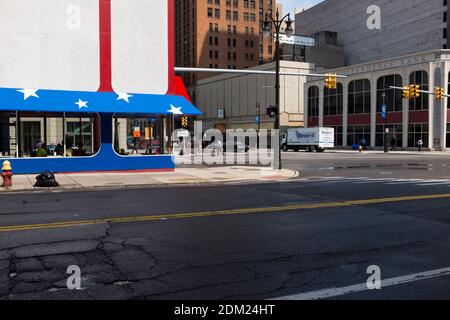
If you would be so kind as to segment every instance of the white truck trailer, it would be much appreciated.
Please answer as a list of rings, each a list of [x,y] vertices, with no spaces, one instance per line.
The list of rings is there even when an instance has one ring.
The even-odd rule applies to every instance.
[[[311,152],[315,151],[320,152],[324,152],[328,148],[334,148],[334,142],[335,133],[334,128],[317,127],[315,128],[292,128],[287,130],[287,132],[281,135],[281,147],[283,151],[293,150],[297,152],[300,150],[306,150],[307,152]]]

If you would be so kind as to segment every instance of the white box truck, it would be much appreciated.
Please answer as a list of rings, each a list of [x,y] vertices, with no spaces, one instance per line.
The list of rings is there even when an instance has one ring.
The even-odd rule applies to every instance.
[[[281,147],[283,151],[293,150],[297,152],[300,150],[305,150],[309,152],[317,151],[318,152],[324,152],[326,148],[334,148],[334,142],[335,133],[334,128],[317,127],[315,128],[292,128],[287,130],[287,132],[281,135]]]

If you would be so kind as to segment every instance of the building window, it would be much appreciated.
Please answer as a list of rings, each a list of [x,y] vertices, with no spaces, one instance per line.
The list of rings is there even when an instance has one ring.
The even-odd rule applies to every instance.
[[[17,138],[18,140],[16,129],[16,122],[17,124],[16,116],[16,112],[0,112],[0,157],[6,157],[17,156]]]
[[[87,113],[81,114],[76,114],[24,112],[0,112],[0,157],[51,157],[90,156],[95,154],[98,150],[100,142],[95,140],[95,133],[101,128],[95,123],[98,123],[96,115]]]
[[[370,81],[366,79],[361,80],[357,80],[350,82],[349,86],[348,107],[348,114],[371,114],[371,94]]]
[[[420,89],[427,91],[429,90],[429,84],[428,73],[425,71],[417,71],[410,74],[410,84],[415,84],[420,85]],[[413,111],[424,110],[428,110],[429,106],[429,94],[421,93],[420,97],[415,99],[411,99],[409,102],[409,110]]]
[[[424,141],[423,142],[423,146],[424,148],[428,148],[429,144],[428,145],[429,125],[426,123],[420,123],[418,124],[411,124],[409,125],[408,134],[408,147],[413,148],[417,147],[417,142],[420,140]]]
[[[324,88],[324,116],[342,115],[343,111],[343,88],[342,84],[338,83],[337,85],[337,89],[332,89]]]
[[[450,123],[447,123],[446,140],[446,148],[450,148]]]
[[[403,145],[403,127],[400,123],[396,125],[387,125],[386,127],[383,125],[376,125],[376,147],[383,147],[385,144],[385,127],[390,131],[386,135],[386,144],[390,147],[394,146],[397,148],[401,148]]]
[[[308,117],[318,117],[319,115],[319,87],[315,86],[313,86],[308,89]]]
[[[370,143],[371,127],[370,125],[361,125],[357,126],[348,126],[347,135],[347,144],[351,146],[355,144],[360,144],[364,138],[364,141],[365,139],[367,145]]]
[[[381,113],[381,111],[383,100],[382,96],[383,92],[386,94],[386,100],[387,108],[389,112],[402,112],[403,101],[402,96],[403,94],[401,90],[390,89],[390,86],[402,87],[403,85],[402,77],[399,75],[387,75],[389,76],[380,77],[377,82],[377,112]]]
[[[128,115],[116,115],[114,118],[113,132],[114,142],[114,150],[121,155],[154,155],[167,154],[171,152],[170,147],[171,146],[170,135],[168,140],[164,139],[172,126],[172,118],[159,115],[144,115],[141,117],[132,117]],[[174,120],[173,125],[177,127],[181,127],[181,118],[177,116]]]

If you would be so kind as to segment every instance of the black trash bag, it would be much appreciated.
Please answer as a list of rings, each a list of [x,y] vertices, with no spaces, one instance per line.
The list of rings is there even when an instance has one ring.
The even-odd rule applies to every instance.
[[[36,181],[37,180],[34,186],[35,187],[43,188],[58,187],[59,185],[60,184],[56,181],[55,176],[52,172],[48,171],[46,171],[36,177]]]

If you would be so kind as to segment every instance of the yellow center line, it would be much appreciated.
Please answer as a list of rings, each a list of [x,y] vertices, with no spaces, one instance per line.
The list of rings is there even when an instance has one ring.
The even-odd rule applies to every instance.
[[[388,203],[440,199],[446,199],[450,198],[450,194],[436,194],[434,195],[408,196],[387,198],[380,198],[361,200],[355,200],[332,202],[326,202],[272,207],[250,208],[214,211],[170,214],[139,216],[128,217],[108,218],[89,220],[71,221],[37,224],[6,226],[0,227],[0,233],[7,232],[36,230],[41,229],[47,229],[64,228],[91,225],[95,225],[115,223],[124,223],[141,222],[163,220],[174,220],[206,217],[225,216],[245,214],[252,214],[274,212],[283,212],[301,210],[307,210],[327,208],[334,208],[366,205]]]

